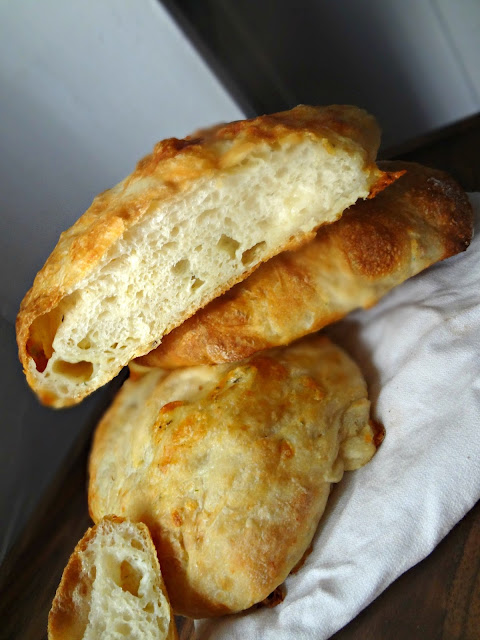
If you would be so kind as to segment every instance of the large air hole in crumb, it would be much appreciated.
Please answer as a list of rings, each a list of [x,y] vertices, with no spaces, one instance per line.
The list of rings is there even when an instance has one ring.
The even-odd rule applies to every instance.
[[[48,345],[50,348],[45,349],[45,345],[40,341],[29,338],[26,344],[26,350],[29,357],[33,359],[35,363],[36,368],[38,372],[43,373],[47,366],[50,357],[53,352],[51,348],[51,341]],[[47,356],[46,351],[49,351],[50,355]]]
[[[156,619],[157,625],[159,629],[162,634],[166,634],[167,630],[166,622],[163,618],[157,617]]]
[[[242,263],[244,266],[248,266],[257,261],[260,254],[263,250],[267,242],[261,241],[242,253]]]
[[[93,373],[93,363],[86,361],[82,361],[73,363],[62,360],[59,360],[54,363],[52,368],[54,372],[78,382],[87,382],[91,377]]]
[[[132,547],[139,550],[143,550],[144,548],[141,542],[134,538],[132,538],[130,543]]]
[[[214,209],[208,209],[202,212],[197,218],[197,223],[200,224],[204,223],[206,220],[216,218],[218,214],[218,210],[213,208]]]
[[[26,349],[29,356],[34,360],[38,372],[43,373],[53,353],[53,342],[60,326],[64,320],[65,310],[74,303],[75,299],[74,294],[70,296],[66,297],[58,307],[49,312],[38,317],[32,322],[27,340]]]
[[[85,337],[77,343],[77,346],[79,349],[86,350],[90,349],[92,345],[91,346],[91,342],[89,338]]]
[[[223,251],[228,254],[228,255],[232,260],[235,259],[236,251],[241,244],[229,236],[222,234],[222,235],[217,243],[217,248]]]
[[[201,287],[204,283],[204,281],[194,276],[192,276],[192,279],[190,287],[192,291],[193,291]]]
[[[126,638],[130,638],[131,636],[131,627],[127,623],[121,622],[117,622],[115,626],[115,631],[120,634]]]
[[[127,560],[123,560],[120,566],[120,585],[123,590],[127,591],[136,597],[138,597],[138,593],[142,575],[139,570],[132,566]]]
[[[148,602],[143,609],[146,613],[148,613],[153,614],[155,610],[153,603],[149,602]]]
[[[174,274],[179,275],[183,275],[187,273],[190,269],[190,264],[188,259],[182,259],[174,265],[173,265],[171,269]]]

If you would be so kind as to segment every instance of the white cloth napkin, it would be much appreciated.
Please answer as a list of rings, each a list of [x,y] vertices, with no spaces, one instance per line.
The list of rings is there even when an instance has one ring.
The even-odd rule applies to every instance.
[[[329,331],[337,343],[345,347],[361,366],[367,379],[373,406],[373,416],[385,426],[386,438],[371,463],[359,471],[347,473],[341,483],[335,487],[315,538],[313,551],[300,571],[286,580],[286,599],[279,606],[215,620],[202,620],[195,623],[195,637],[201,640],[241,640],[326,639],[351,620],[399,576],[426,556],[480,498],[480,237],[479,233],[466,252],[436,265],[400,286],[369,311],[357,311]],[[472,194],[476,229],[480,229],[480,194]]]

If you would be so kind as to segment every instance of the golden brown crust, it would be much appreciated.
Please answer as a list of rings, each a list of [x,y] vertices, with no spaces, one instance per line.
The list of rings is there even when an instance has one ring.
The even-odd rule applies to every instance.
[[[108,511],[147,523],[158,550],[163,575],[175,612],[193,617],[215,616],[245,609],[267,597],[284,580],[308,548],[327,499],[331,483],[341,480],[344,470],[352,470],[368,462],[375,450],[375,433],[369,421],[369,406],[365,383],[356,365],[325,337],[315,336],[284,349],[268,351],[236,364],[181,369],[168,374],[156,369],[127,381],[96,431],[90,462],[89,509],[95,521]]]
[[[134,172],[115,187],[98,195],[86,213],[69,229],[61,234],[58,244],[35,279],[33,286],[23,299],[17,319],[17,338],[20,359],[29,383],[45,404],[53,404],[55,400],[51,393],[40,390],[28,363],[33,357],[40,372],[49,354],[38,352],[37,345],[50,341],[37,336],[32,341],[31,328],[35,320],[51,311],[99,266],[112,246],[134,225],[148,215],[150,205],[170,199],[187,190],[193,181],[222,170],[229,170],[241,163],[246,154],[263,143],[276,144],[288,140],[294,141],[306,135],[322,140],[326,148],[340,147],[345,150],[364,154],[365,168],[370,168],[380,181],[386,178],[373,167],[379,141],[379,130],[373,118],[358,108],[346,106],[312,107],[301,105],[289,111],[223,125],[201,131],[183,140],[172,138],[158,143],[152,153],[139,162]],[[308,240],[312,234],[306,234],[291,242],[290,248]],[[217,290],[216,295],[223,293],[226,288]]]
[[[142,365],[170,368],[197,364],[231,361],[247,357],[257,351],[288,343],[339,319],[357,307],[369,307],[392,288],[434,263],[467,249],[472,236],[473,222],[472,208],[466,194],[452,178],[443,172],[416,164],[400,162],[386,162],[378,164],[383,171],[393,173],[403,171],[407,172],[373,199],[359,202],[344,213],[340,220],[320,228],[314,241],[294,252],[284,252],[263,265],[247,279],[207,306],[165,337],[159,347],[139,360]]]
[[[75,548],[65,568],[48,617],[48,636],[49,640],[61,639],[66,640],[76,640],[82,637],[88,622],[88,610],[77,605],[74,601],[74,593],[77,589],[84,598],[90,587],[90,578],[84,573],[81,558],[95,534],[95,529],[90,527]]]

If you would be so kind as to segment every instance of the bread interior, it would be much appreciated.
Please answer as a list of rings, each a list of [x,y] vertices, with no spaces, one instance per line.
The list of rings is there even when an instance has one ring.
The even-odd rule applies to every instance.
[[[283,247],[295,245],[322,224],[338,218],[343,210],[359,198],[368,196],[371,179],[361,155],[307,141],[302,144],[284,144],[279,148],[264,147],[239,165],[196,182],[193,188],[165,202],[153,202],[141,221],[128,229],[106,254],[99,268],[64,298],[54,310],[36,319],[31,327],[27,350],[35,362],[34,374],[44,388],[61,400],[85,395],[110,379],[128,362],[156,347],[164,335]]]
[[[82,640],[106,640],[124,638],[128,639],[167,638],[170,622],[170,611],[168,602],[159,585],[159,577],[157,560],[153,565],[152,556],[153,548],[149,547],[135,524],[127,521],[116,525],[104,520],[97,529],[97,534],[91,539],[81,555],[82,571],[82,578],[75,587],[72,594],[72,600],[75,610],[84,612],[82,627],[77,627],[75,638]]]

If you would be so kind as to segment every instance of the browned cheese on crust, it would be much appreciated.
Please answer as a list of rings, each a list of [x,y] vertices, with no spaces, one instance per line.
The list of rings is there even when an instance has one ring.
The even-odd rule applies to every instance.
[[[155,548],[146,525],[114,516],[106,516],[96,525],[88,529],[75,548],[65,568],[50,611],[48,621],[48,640],[110,640],[121,638],[128,640],[175,640],[177,636],[174,618],[162,578]]]
[[[284,252],[263,265],[247,279],[211,303],[165,337],[158,348],[139,360],[142,365],[170,368],[200,364],[232,361],[247,357],[260,350],[286,344],[337,320],[358,307],[369,308],[394,287],[436,262],[465,250],[470,242],[473,230],[473,216],[470,202],[461,187],[446,173],[411,163],[399,162],[381,162],[379,168],[393,174],[404,171],[404,175],[372,199],[359,202],[346,211],[340,220],[319,230],[314,241],[295,251]]]
[[[197,132],[183,140],[172,138],[158,143],[151,154],[139,162],[134,172],[113,188],[97,196],[85,214],[64,233],[22,302],[16,323],[19,354],[28,382],[44,404],[60,407],[74,404],[110,379],[134,357],[147,353],[166,334],[210,301],[253,272],[257,266],[283,250],[296,247],[312,238],[315,228],[340,216],[339,203],[345,201],[345,194],[338,198],[327,216],[308,227],[301,213],[307,209],[312,186],[300,183],[312,165],[308,160],[305,173],[301,167],[299,180],[292,173],[279,220],[264,217],[265,204],[258,221],[231,200],[239,183],[239,197],[263,198],[262,203],[280,191],[284,184],[278,177],[298,162],[296,149],[321,149],[326,158],[340,157],[337,175],[328,168],[325,174],[335,182],[348,161],[356,182],[352,201],[382,187],[389,179],[374,165],[380,130],[372,117],[356,107],[334,105],[327,107],[298,106],[290,111],[222,125]],[[277,170],[276,187],[255,185],[256,164],[272,178]],[[224,221],[214,210],[220,197],[231,205],[233,213],[226,212]],[[205,238],[212,237],[212,247],[202,246],[195,246],[193,236],[205,228]],[[292,231],[280,237],[289,213],[298,205],[298,219],[291,215]],[[207,266],[217,253],[232,269]],[[218,218],[218,238],[209,230]],[[111,337],[116,327],[122,334],[116,341]],[[178,246],[185,246],[186,255],[178,257]],[[284,167],[276,159],[285,151]],[[245,174],[254,180],[249,189]],[[201,219],[190,229],[197,214]],[[154,272],[161,258],[162,268]],[[206,276],[197,273],[204,267]],[[228,222],[233,231],[223,227]]]
[[[324,337],[314,336],[282,349],[267,351],[243,362],[178,369],[170,373],[132,366],[132,377],[126,382],[96,431],[90,462],[89,507],[94,521],[111,512],[146,523],[157,548],[165,582],[175,612],[192,617],[208,617],[244,610],[268,597],[298,564],[308,549],[327,501],[331,483],[340,481],[345,470],[356,469],[370,460],[376,449],[378,428],[369,420],[370,405],[364,380],[358,368],[344,352]]]

